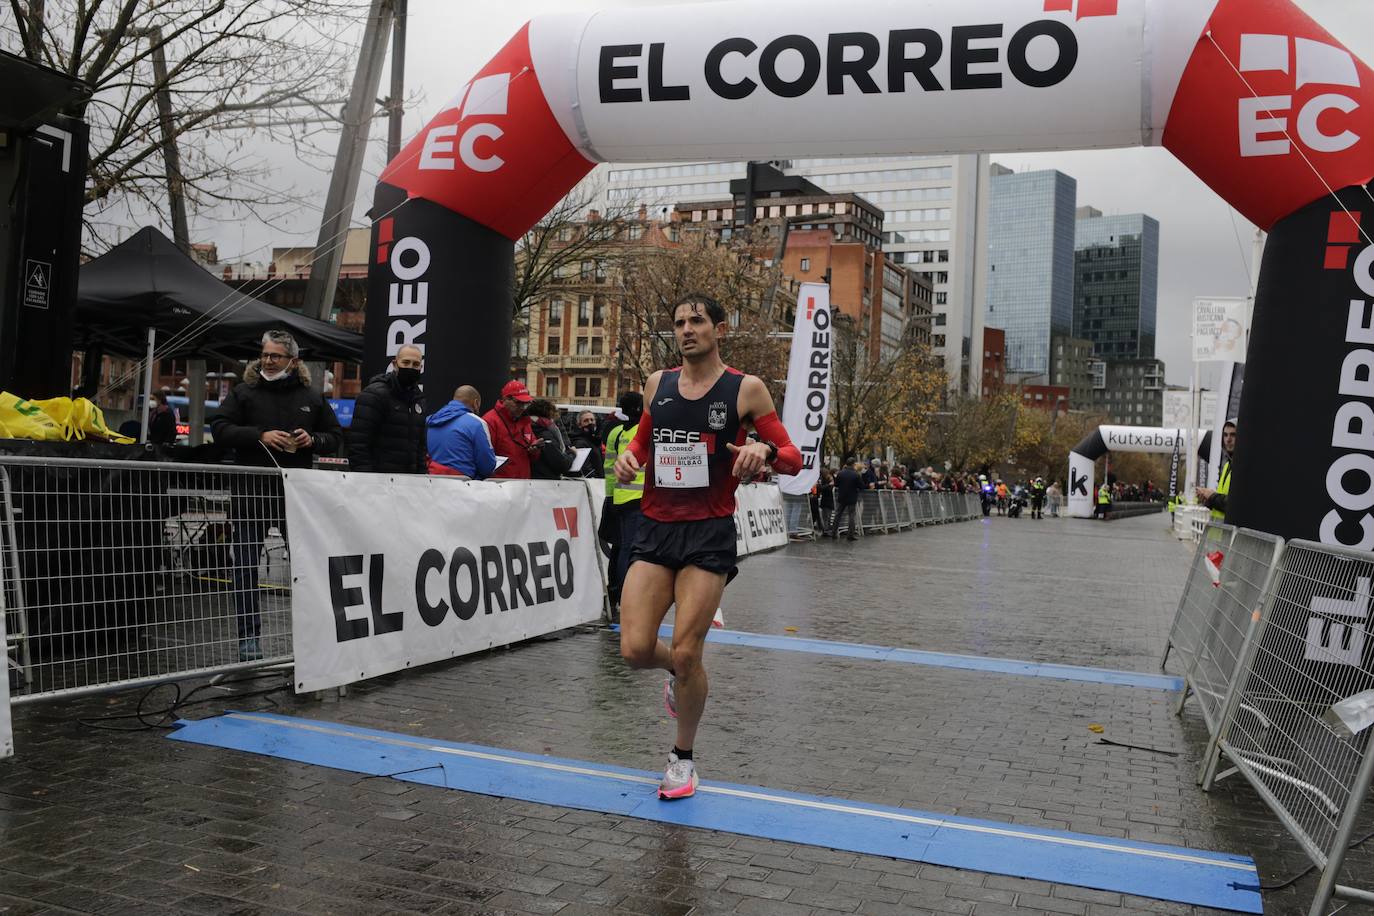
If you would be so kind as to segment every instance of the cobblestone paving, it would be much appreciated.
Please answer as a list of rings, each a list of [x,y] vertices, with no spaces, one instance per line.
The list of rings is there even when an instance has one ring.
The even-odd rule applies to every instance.
[[[435,789],[163,740],[160,730],[100,731],[76,719],[133,712],[136,694],[15,709],[17,758],[0,764],[0,913],[497,913],[796,914],[1208,913],[1159,901]],[[1267,882],[1303,869],[1306,858],[1242,781],[1229,779],[1206,796],[1194,784],[1204,732],[1195,711],[1175,719],[1170,695],[1157,691],[711,645],[707,652],[713,692],[697,747],[703,777],[1093,834],[1251,854]],[[844,543],[807,544],[748,560],[726,596],[726,620],[735,629],[944,651],[1146,671],[1155,671],[1191,553],[1162,532],[1158,516],[1110,523],[994,519]],[[324,702],[284,694],[221,700],[184,711],[193,718],[228,708],[260,708],[437,738],[658,770],[673,733],[661,710],[659,675],[625,669],[610,633],[581,632],[357,685],[343,700]],[[1315,881],[1266,895],[1267,913],[1304,913]],[[1352,859],[1346,884],[1374,880],[1374,854],[1362,849]],[[1090,724],[1101,724],[1106,738],[1156,751],[1101,745]],[[148,709],[167,705],[169,689],[147,698]]]

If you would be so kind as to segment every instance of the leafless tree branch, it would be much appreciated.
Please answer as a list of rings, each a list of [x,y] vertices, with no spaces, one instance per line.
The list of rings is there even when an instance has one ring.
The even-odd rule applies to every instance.
[[[158,167],[163,134],[157,107],[158,92],[166,91],[172,99],[172,131],[182,158],[182,184],[189,206],[241,203],[257,215],[260,208],[300,200],[291,187],[272,187],[271,171],[260,150],[276,143],[292,144],[306,160],[331,156],[311,141],[319,129],[285,117],[250,122],[255,142],[247,147],[238,139],[245,111],[297,108],[325,115],[336,110],[346,91],[368,0],[43,0],[8,0],[14,27],[0,27],[0,48],[79,77],[93,87],[93,97],[66,113],[86,119],[91,129],[86,200],[90,241],[100,248],[108,233],[93,226],[114,202],[149,204],[155,212],[168,213],[165,172]],[[159,53],[166,61],[165,80],[155,78],[153,60]],[[238,180],[251,175],[261,175],[263,184]]]

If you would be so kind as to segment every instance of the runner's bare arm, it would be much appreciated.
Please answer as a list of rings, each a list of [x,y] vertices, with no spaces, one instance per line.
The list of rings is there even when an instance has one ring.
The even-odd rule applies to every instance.
[[[777,416],[771,396],[765,384],[757,376],[747,375],[741,385],[738,408],[740,416],[750,422],[763,441],[742,446],[727,442],[727,446],[736,457],[733,474],[742,479],[757,475],[765,465],[770,465],[777,473],[792,475],[801,470],[802,462],[800,452],[791,441],[786,429]]]
[[[621,483],[628,483],[634,479],[647,459],[652,438],[652,421],[648,408],[656,392],[661,376],[661,371],[652,374],[647,381],[644,393],[644,409],[639,422],[636,436],[616,460],[614,467],[614,472]]]

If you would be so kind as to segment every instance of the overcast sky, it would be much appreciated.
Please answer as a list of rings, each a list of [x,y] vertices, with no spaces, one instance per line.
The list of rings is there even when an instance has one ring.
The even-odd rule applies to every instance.
[[[1161,148],[1125,150],[993,155],[995,160],[1017,170],[1056,168],[1078,179],[1078,205],[1092,205],[1106,213],[1146,212],[1161,222],[1158,356],[1167,362],[1169,382],[1186,385],[1191,368],[1188,338],[1191,300],[1204,296],[1243,296],[1248,293],[1254,227]],[[407,94],[416,96],[404,123],[407,139],[529,19],[542,13],[648,5],[657,0],[504,0],[498,3],[455,3],[450,0],[409,0],[410,25],[407,41]],[[218,241],[222,258],[266,261],[272,245],[313,244],[320,212],[307,208],[282,216],[279,229],[200,218],[193,219],[193,238]],[[1374,0],[1297,0],[1298,4],[1365,61],[1374,63]],[[355,225],[367,225],[363,217],[384,155],[385,123],[379,121],[374,127],[370,159],[362,181]],[[299,166],[283,150],[280,182],[287,179],[302,189],[318,186],[317,200],[323,200],[328,177],[320,171]]]

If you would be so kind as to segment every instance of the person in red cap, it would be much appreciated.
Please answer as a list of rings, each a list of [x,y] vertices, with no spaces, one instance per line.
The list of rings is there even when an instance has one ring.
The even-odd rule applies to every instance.
[[[508,459],[487,479],[531,479],[531,456],[539,451],[540,441],[532,429],[531,420],[525,413],[533,399],[524,383],[513,379],[502,388],[500,401],[481,418],[487,425],[495,455]]]

